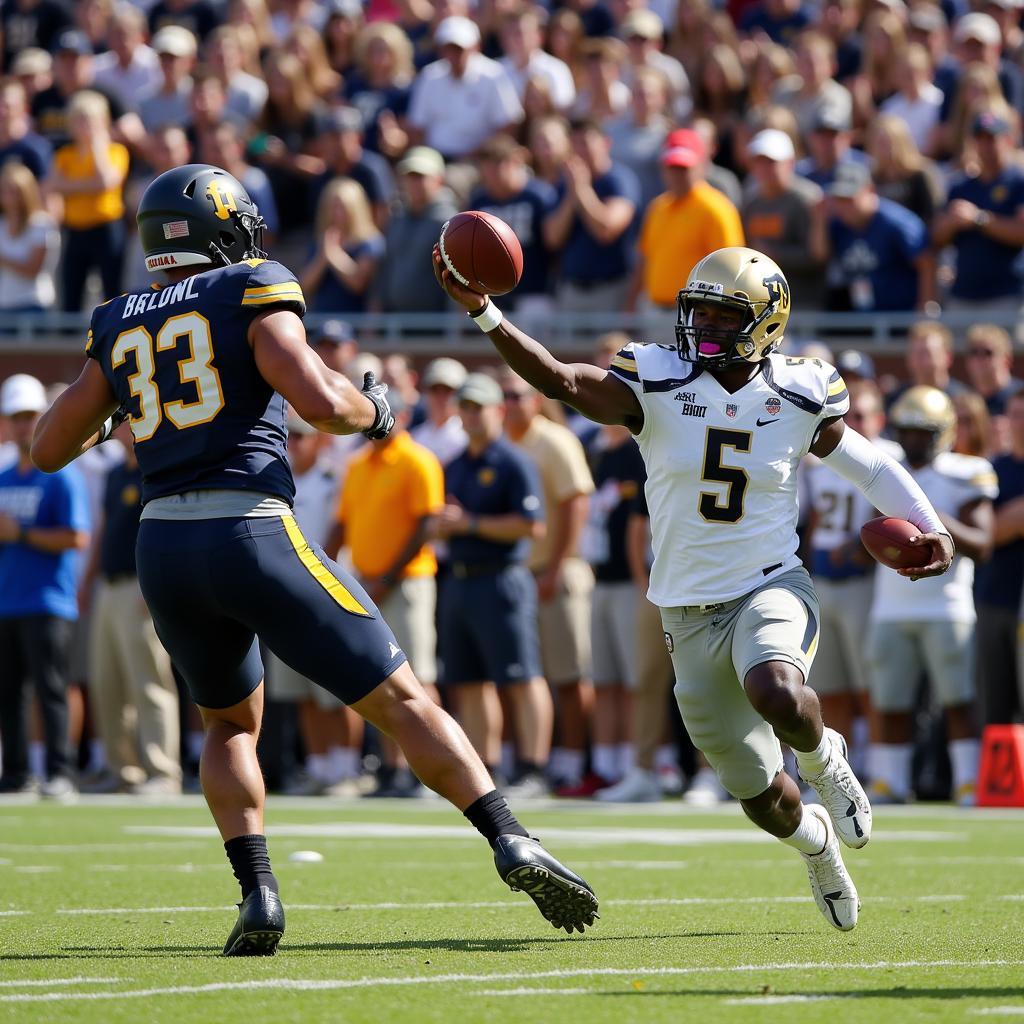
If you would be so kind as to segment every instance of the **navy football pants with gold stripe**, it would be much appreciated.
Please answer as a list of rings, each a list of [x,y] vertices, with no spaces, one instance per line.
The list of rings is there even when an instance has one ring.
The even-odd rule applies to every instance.
[[[263,679],[257,636],[285,663],[347,703],[358,702],[407,660],[392,632],[362,587],[317,546],[308,545],[293,517],[276,518],[228,518],[182,521],[143,519],[136,546],[138,577],[161,641],[185,679],[195,703],[207,708],[227,708],[245,699]]]

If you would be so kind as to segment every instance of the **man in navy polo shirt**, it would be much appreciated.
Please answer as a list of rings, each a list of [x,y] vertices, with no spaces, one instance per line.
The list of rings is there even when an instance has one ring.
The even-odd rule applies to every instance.
[[[913,310],[934,299],[935,279],[934,259],[928,246],[928,235],[925,223],[908,209],[877,195],[869,169],[849,162],[837,168],[833,181],[825,186],[828,242],[831,258],[828,273],[828,305],[832,310],[889,311]]]
[[[564,177],[557,187],[557,204],[544,223],[544,238],[551,251],[561,251],[561,279],[557,291],[558,308],[563,311],[586,312],[621,310],[625,304],[632,267],[631,232],[640,199],[639,183],[631,170],[614,164],[610,156],[611,141],[596,121],[580,121],[573,124],[571,134],[572,154],[566,161]]]
[[[937,248],[951,243],[956,250],[956,274],[946,308],[985,311],[1019,311],[1024,295],[1024,282],[1020,268],[1021,251],[1024,244],[1024,170],[1014,160],[1014,144],[1007,121],[998,113],[988,110],[978,114],[973,123],[973,134],[979,170],[962,176],[952,184],[946,208],[935,218],[933,240]]]
[[[17,462],[0,473],[0,741],[3,747],[0,792],[29,792],[35,789],[28,762],[29,721],[27,683],[31,680],[41,708],[46,746],[46,778],[40,789],[43,796],[61,800],[73,799],[77,791],[71,777],[67,711],[68,659],[74,623],[78,616],[77,596],[78,552],[87,546],[89,525],[88,498],[85,483],[77,468],[69,467],[51,475],[36,469],[29,455],[35,425],[48,404],[42,383],[27,374],[15,374],[0,386],[0,415],[6,417],[10,434],[18,450]]]
[[[505,687],[515,716],[514,727],[522,774],[535,779],[543,771],[549,756],[553,722],[552,698],[541,673],[537,620],[538,611],[536,582],[526,565],[530,539],[544,534],[540,482],[528,457],[503,438],[503,393],[497,381],[483,373],[469,374],[457,394],[460,412],[469,447],[445,468],[446,503],[437,529],[449,544],[450,573],[440,596],[438,637],[442,682],[452,687],[461,725],[492,773],[497,768],[501,754],[502,710],[496,687]]]

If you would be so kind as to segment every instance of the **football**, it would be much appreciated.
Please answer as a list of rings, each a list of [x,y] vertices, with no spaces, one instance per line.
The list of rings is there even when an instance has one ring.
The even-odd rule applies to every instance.
[[[931,549],[926,546],[916,546],[909,543],[910,539],[919,535],[921,531],[907,520],[879,516],[863,525],[860,532],[862,542],[867,550],[878,562],[892,569],[923,567],[931,560]]]
[[[523,272],[523,253],[519,240],[510,226],[498,217],[481,211],[468,211],[457,214],[444,224],[439,241],[440,253],[447,268],[460,283],[482,294],[499,295],[509,292],[518,284]]]

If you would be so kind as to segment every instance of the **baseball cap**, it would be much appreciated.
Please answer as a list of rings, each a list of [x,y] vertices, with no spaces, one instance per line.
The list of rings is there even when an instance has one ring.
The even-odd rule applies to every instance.
[[[661,19],[654,11],[644,8],[639,8],[631,11],[622,22],[620,30],[620,35],[624,40],[633,37],[641,37],[645,39],[662,39],[664,32],[664,27]]]
[[[661,159],[662,166],[692,167],[702,163],[707,157],[706,147],[703,139],[695,130],[683,128],[671,132],[666,138],[662,152]]]
[[[54,48],[54,52],[59,54],[65,52],[81,55],[92,55],[94,51],[91,43],[85,33],[76,30],[70,29],[61,33]]]
[[[363,6],[360,0],[330,0],[326,5],[326,14],[328,18],[341,17],[357,20],[363,17],[364,13]]]
[[[150,44],[153,50],[158,54],[167,54],[177,57],[194,57],[197,52],[197,45],[195,37],[188,29],[178,25],[166,25],[155,33]]]
[[[1010,130],[1009,122],[995,111],[987,110],[977,114],[972,123],[972,134],[985,134],[993,136],[1005,134]]]
[[[322,324],[315,337],[314,344],[344,344],[356,341],[355,333],[348,322],[340,320],[328,320]]]
[[[419,174],[429,176],[443,176],[445,169],[444,160],[440,153],[428,146],[414,146],[408,150],[404,157],[399,162],[396,169],[399,174],[408,173]]]
[[[1002,45],[1002,34],[998,24],[992,16],[979,12],[971,12],[960,18],[955,27],[953,39],[957,42],[963,42],[969,39],[977,40],[988,46]]]
[[[867,355],[856,350],[845,350],[837,356],[836,367],[844,374],[852,374],[864,378],[875,379],[875,369],[872,359]]]
[[[27,374],[19,373],[8,377],[0,387],[0,415],[11,416],[26,412],[44,412],[48,407],[44,385],[36,378]]]
[[[318,132],[322,134],[329,133],[360,132],[364,130],[364,119],[362,114],[357,108],[349,106],[339,106],[323,113],[317,119]]]
[[[826,194],[841,198],[850,198],[858,194],[866,187],[872,184],[872,178],[870,170],[864,165],[851,162],[845,162],[838,165],[835,170],[833,180],[825,186]]]
[[[910,28],[925,32],[939,31],[947,26],[947,20],[941,8],[928,5],[918,5],[910,9],[907,20]]]
[[[755,135],[748,146],[747,153],[749,157],[762,156],[774,161],[795,160],[795,150],[791,137],[784,131],[777,129],[764,129]]]
[[[475,22],[465,16],[449,16],[440,22],[435,32],[434,41],[436,46],[453,45],[463,49],[469,49],[480,44],[480,32]]]
[[[463,364],[453,358],[441,357],[430,362],[426,368],[422,380],[422,387],[427,388],[439,385],[458,391],[463,385],[467,378],[467,372]]]
[[[483,373],[469,373],[458,391],[457,397],[459,402],[468,402],[483,406],[494,406],[502,404],[504,400],[502,389],[498,382],[488,375]]]
[[[811,131],[832,131],[836,132],[849,131],[851,127],[851,116],[850,111],[829,103],[822,103],[815,112]]]
[[[37,47],[30,47],[21,51],[14,57],[10,69],[11,74],[17,76],[43,74],[49,72],[52,66],[52,56],[46,51]]]

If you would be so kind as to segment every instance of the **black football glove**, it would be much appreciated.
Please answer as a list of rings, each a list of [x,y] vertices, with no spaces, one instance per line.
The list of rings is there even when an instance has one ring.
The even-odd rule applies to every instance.
[[[109,439],[120,424],[130,417],[128,411],[121,405],[112,416],[108,417],[101,426],[99,430],[99,434],[96,444],[100,444]]]
[[[385,396],[389,385],[377,382],[373,371],[367,371],[364,375],[364,382],[361,392],[374,404],[376,411],[375,420],[371,426],[362,432],[369,440],[378,440],[386,438],[394,427],[395,420],[388,402]]]

